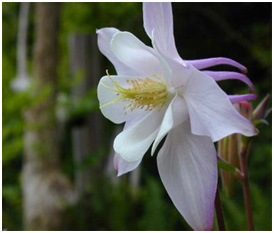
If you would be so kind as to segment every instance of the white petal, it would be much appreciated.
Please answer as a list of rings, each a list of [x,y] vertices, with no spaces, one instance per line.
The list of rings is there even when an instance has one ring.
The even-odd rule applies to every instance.
[[[99,101],[100,107],[100,109],[104,116],[111,121],[117,124],[122,123],[136,115],[142,114],[146,112],[145,111],[141,109],[137,109],[131,112],[131,111],[125,109],[125,106],[130,102],[126,100],[113,101],[118,98],[120,98],[119,97],[116,92],[109,89],[104,86],[107,86],[111,88],[115,88],[114,84],[113,83],[108,76],[103,76],[105,77],[102,77],[97,88],[97,93]],[[125,88],[127,88],[131,87],[127,82],[127,80],[130,80],[139,78],[141,77],[127,76],[111,76],[112,78],[113,79],[117,81],[119,85]]]
[[[145,2],[143,5],[144,28],[148,36],[152,39],[152,33],[154,29],[155,35],[155,39],[162,53],[163,53],[167,56],[172,59],[178,60],[178,61],[182,60],[178,54],[175,44],[173,28],[173,19],[171,3],[154,3]]]
[[[113,37],[111,44],[111,49],[113,53],[121,62],[125,64],[129,67],[133,69],[141,75],[144,76],[148,76],[157,75],[161,77],[163,73],[160,63],[154,54],[154,50],[144,44],[137,38],[132,34],[128,32],[117,32]]]
[[[134,162],[128,162],[121,158],[121,156],[116,153],[115,152],[114,159],[114,166],[115,168],[118,172],[117,176],[120,176],[133,170],[138,167],[142,160],[141,160]]]
[[[252,123],[237,112],[229,100],[227,95],[220,88],[215,81],[190,65],[188,73],[188,79],[183,88],[182,92],[188,107],[191,124],[192,133],[199,135],[210,136],[214,142],[234,133],[239,133],[248,136],[252,136],[257,133],[255,128]]]
[[[212,141],[209,137],[193,135],[190,130],[189,120],[174,129],[169,133],[163,146],[157,158],[159,173],[163,183],[171,199],[176,207],[191,227],[195,230],[212,230],[213,225],[214,203],[217,181],[217,165],[215,148]]]
[[[154,153],[157,147],[161,141],[166,135],[168,132],[182,123],[188,118],[188,112],[184,99],[176,95],[168,107],[162,122],[161,125],[160,129],[154,142],[152,148],[151,154],[155,154]]]
[[[115,57],[113,53],[110,48],[110,43],[112,38],[115,33],[120,32],[118,29],[114,28],[101,28],[103,29],[96,30],[96,32],[98,36],[98,45],[99,49],[103,55],[107,57],[109,61],[113,64],[116,70],[117,74],[122,75],[138,75],[136,72],[127,66]]]
[[[114,143],[114,148],[115,152],[119,154],[122,158],[128,162],[135,162],[140,160],[144,155],[157,135],[164,113],[164,108],[162,112],[158,110],[160,109],[156,108],[149,112],[142,118],[138,120],[133,124],[122,132],[115,138]]]
[[[142,160],[142,159],[139,160],[135,162],[129,162],[121,158],[121,157],[119,154],[115,153],[114,158],[114,167],[118,172],[117,176],[120,176],[124,174],[133,170],[138,167]],[[124,126],[123,130],[125,130],[130,127],[143,116],[139,115],[139,117],[131,118],[128,120],[126,122]]]
[[[182,86],[183,83],[186,82],[187,78],[185,74],[187,69],[187,68],[183,61],[177,61],[168,57],[168,56],[161,51],[158,45],[156,39],[155,41],[154,30],[152,33],[152,41],[153,47],[155,50],[156,56],[157,56],[159,61],[160,61],[165,73],[165,78],[170,81],[170,82],[175,88]]]

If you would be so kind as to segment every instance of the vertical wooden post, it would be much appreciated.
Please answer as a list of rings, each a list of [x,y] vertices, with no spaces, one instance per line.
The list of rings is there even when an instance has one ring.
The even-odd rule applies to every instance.
[[[99,70],[100,72],[99,64],[100,66],[96,40],[97,40],[95,35],[74,34],[69,36],[69,42],[70,64],[72,76],[76,77],[80,76],[80,80],[72,87],[72,96],[75,103],[89,91],[97,86],[100,77]],[[85,121],[78,125],[74,126],[72,133],[72,137],[73,155],[76,166],[75,173],[75,189],[79,196],[81,197],[87,185],[91,184],[92,172],[88,167],[82,166],[79,168],[78,164],[82,164],[85,159],[93,153],[101,146],[102,136],[102,117],[97,113],[90,113],[85,117]]]
[[[18,26],[17,43],[17,75],[15,79],[12,82],[11,86],[13,90],[18,92],[23,91],[25,91],[27,87],[28,88],[30,80],[28,79],[30,79],[27,74],[26,55],[27,45],[27,35],[28,17],[29,7],[30,3],[26,2],[22,2],[20,5],[20,9]]]

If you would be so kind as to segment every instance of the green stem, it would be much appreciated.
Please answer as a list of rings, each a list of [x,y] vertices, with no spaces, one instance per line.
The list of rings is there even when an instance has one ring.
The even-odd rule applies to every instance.
[[[219,231],[226,231],[226,228],[224,218],[221,202],[219,191],[219,189],[217,186],[215,201],[215,207],[217,220],[218,226]]]
[[[243,189],[244,200],[245,204],[247,221],[248,229],[249,231],[253,231],[254,229],[253,216],[251,203],[251,199],[249,183],[248,177],[247,158],[248,156],[251,143],[250,144],[251,140],[249,140],[244,148],[240,157],[241,171],[243,173],[243,177],[242,181]]]

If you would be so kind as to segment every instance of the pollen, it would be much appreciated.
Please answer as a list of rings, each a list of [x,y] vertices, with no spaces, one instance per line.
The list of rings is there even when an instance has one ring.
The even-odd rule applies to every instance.
[[[112,78],[107,72],[108,76],[112,82],[114,84],[115,88],[110,87],[102,83],[103,86],[117,93],[117,98],[110,102],[100,107],[101,108],[118,101],[128,101],[129,103],[125,105],[124,109],[132,111],[135,109],[145,109],[146,111],[150,111],[157,107],[157,108],[161,109],[165,103],[168,97],[168,92],[166,84],[159,78],[155,77],[156,78],[138,78],[134,80],[127,79],[128,88],[125,88],[119,85],[117,81]]]

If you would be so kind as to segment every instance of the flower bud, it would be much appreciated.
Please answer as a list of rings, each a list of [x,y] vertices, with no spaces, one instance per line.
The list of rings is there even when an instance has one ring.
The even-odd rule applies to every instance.
[[[258,120],[265,119],[270,112],[271,111],[268,107],[268,106],[270,95],[268,94],[259,104],[253,112],[252,115],[252,120],[255,121],[253,120]]]
[[[240,164],[239,159],[241,155],[241,151],[243,146],[243,140],[242,142],[243,137],[239,134],[233,134],[218,142],[218,155],[223,158],[230,164],[235,167],[235,168],[240,169]],[[221,173],[222,181],[224,189],[228,196],[229,196],[233,195],[233,191],[236,183],[236,178],[234,174],[228,171],[222,170]],[[252,109],[252,104],[246,101],[241,101],[239,102],[234,104],[234,106],[241,115],[248,119],[251,119],[252,112],[253,108]]]
[[[219,156],[223,158],[230,164],[236,168],[240,168],[239,158],[241,151],[241,135],[239,134],[234,134],[225,138],[218,142],[218,152]],[[222,170],[221,173],[222,181],[225,192],[230,196],[233,194],[234,186],[235,188],[236,179],[235,175],[228,171]]]

